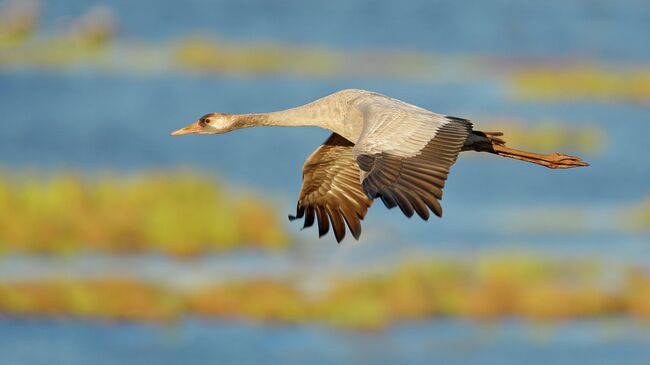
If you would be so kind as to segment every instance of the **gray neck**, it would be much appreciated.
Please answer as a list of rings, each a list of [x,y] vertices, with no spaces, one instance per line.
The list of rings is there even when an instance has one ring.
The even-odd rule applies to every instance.
[[[231,116],[237,120],[237,128],[243,128],[257,126],[315,126],[331,130],[349,139],[349,128],[345,124],[345,110],[335,103],[330,102],[324,99],[320,99],[311,103],[301,106],[285,110],[267,113],[249,114],[239,114]]]

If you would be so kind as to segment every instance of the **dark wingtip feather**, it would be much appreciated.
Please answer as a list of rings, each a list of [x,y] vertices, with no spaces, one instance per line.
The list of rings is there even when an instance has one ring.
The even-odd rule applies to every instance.
[[[354,239],[358,241],[361,235],[362,231],[361,221],[359,220],[355,220],[352,225],[346,218],[346,221],[348,224],[349,229]]]
[[[350,230],[351,233],[354,239],[357,241],[360,239],[361,231],[361,226],[359,223],[358,228],[359,229],[354,230]]]
[[[375,186],[371,181],[373,179],[363,179],[362,185],[362,189],[368,198],[372,199],[376,198],[379,194],[379,192]]]
[[[434,214],[440,218],[442,218],[443,212],[442,208],[439,202],[440,201],[435,200],[436,204],[434,206],[435,209],[433,209]]]
[[[427,221],[429,221],[428,220],[430,216],[429,211],[425,205],[419,199],[415,201],[414,200],[413,205],[415,210],[418,215],[422,220]]]
[[[465,129],[469,131],[473,126],[473,125],[470,120],[463,118],[451,116],[446,116],[446,119],[450,120],[450,121],[458,123],[462,125]]]
[[[288,217],[289,221],[293,221],[304,216],[304,207],[302,207],[299,203],[296,208],[296,214],[294,215],[289,214]]]
[[[331,223],[332,229],[334,233],[336,239],[339,244],[344,238],[345,236],[345,224],[343,220],[337,210],[333,210],[329,207],[325,209]]]
[[[356,214],[352,211],[346,211],[345,207],[341,207],[340,212],[344,220],[347,225],[350,232],[354,238],[358,241],[361,234],[361,224],[360,219],[357,218]]]
[[[412,217],[414,213],[414,209],[411,203],[406,195],[402,193],[401,189],[396,189],[393,193],[393,194],[397,201],[399,207],[404,215],[410,218]]]
[[[329,220],[326,213],[324,212],[323,208],[319,207],[317,207],[317,217],[319,233],[319,238],[322,237],[328,233],[329,229]]]
[[[414,210],[422,220],[427,221],[430,215],[427,206],[423,200],[418,194],[422,195],[426,195],[427,193],[416,187],[413,187],[414,190],[406,189],[402,190],[407,197]]]
[[[388,189],[382,189],[382,191],[378,193],[378,197],[379,196],[381,200],[388,209],[392,209],[398,205],[395,197],[393,193]]]
[[[315,216],[314,209],[313,207],[307,207],[306,210],[305,218],[303,228],[311,227],[314,223]]]

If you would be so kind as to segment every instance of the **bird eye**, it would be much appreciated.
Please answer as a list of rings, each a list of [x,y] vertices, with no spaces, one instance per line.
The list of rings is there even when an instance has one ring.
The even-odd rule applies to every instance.
[[[201,120],[200,118],[199,124],[201,127],[205,127],[206,124],[208,124],[208,119],[206,118],[202,118]]]

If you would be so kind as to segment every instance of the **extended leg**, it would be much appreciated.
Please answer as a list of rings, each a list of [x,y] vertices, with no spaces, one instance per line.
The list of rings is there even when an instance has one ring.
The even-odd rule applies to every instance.
[[[489,132],[473,131],[462,150],[471,150],[481,152],[487,152],[510,158],[528,162],[554,169],[562,169],[589,166],[589,164],[583,161],[579,157],[559,153],[545,154],[539,154],[510,148],[505,146],[505,141],[500,138],[503,134],[499,132]]]

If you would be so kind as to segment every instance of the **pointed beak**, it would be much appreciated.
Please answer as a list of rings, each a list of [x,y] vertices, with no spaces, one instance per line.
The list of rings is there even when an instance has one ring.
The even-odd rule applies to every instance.
[[[189,134],[195,134],[201,132],[202,128],[199,124],[198,122],[193,122],[185,127],[177,130],[169,134],[172,136],[177,136]]]

